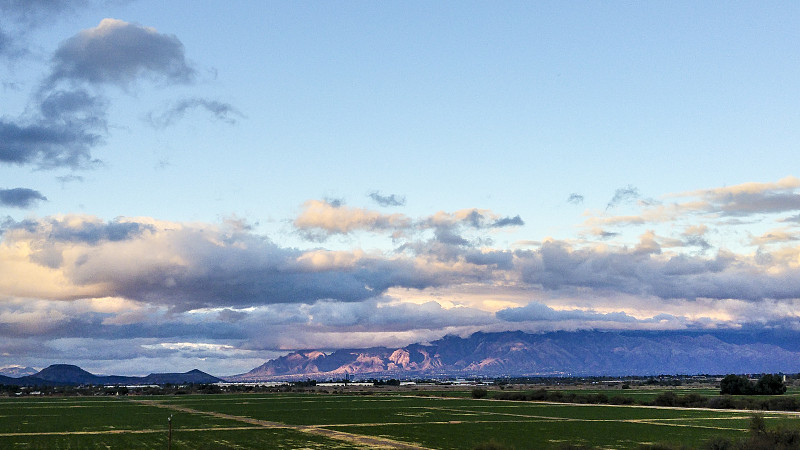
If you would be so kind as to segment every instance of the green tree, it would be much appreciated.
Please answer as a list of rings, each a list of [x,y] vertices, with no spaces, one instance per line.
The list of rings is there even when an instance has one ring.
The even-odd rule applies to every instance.
[[[755,393],[755,388],[747,377],[731,374],[725,376],[722,380],[720,386],[720,394],[725,395],[749,395]]]
[[[783,381],[783,376],[776,374],[764,374],[758,381],[755,387],[755,391],[760,394],[769,395],[777,395],[784,394],[787,389]]]

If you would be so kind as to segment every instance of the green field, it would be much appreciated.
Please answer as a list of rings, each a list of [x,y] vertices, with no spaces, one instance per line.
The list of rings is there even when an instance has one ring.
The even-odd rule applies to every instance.
[[[580,405],[393,395],[356,395],[282,394],[259,394],[153,397],[80,397],[14,398],[0,399],[0,448],[167,448],[168,418],[172,414],[173,448],[368,448],[379,444],[358,442],[358,436],[373,436],[385,439],[384,446],[399,441],[429,448],[469,449],[482,442],[493,441],[511,448],[558,448],[567,443],[613,448],[635,448],[644,443],[666,443],[696,446],[715,436],[738,437],[747,434],[750,414],[738,412],[599,405]],[[788,414],[770,414],[766,416],[769,426],[800,422],[799,416]]]

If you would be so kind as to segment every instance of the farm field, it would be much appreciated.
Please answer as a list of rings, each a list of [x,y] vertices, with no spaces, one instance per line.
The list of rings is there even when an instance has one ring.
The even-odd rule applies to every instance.
[[[511,448],[558,448],[566,443],[613,448],[636,448],[643,443],[667,443],[695,446],[715,436],[737,437],[746,435],[751,414],[743,412],[656,408],[604,405],[581,405],[394,395],[376,395],[270,393],[266,394],[194,395],[139,397],[78,397],[14,398],[0,399],[0,448],[167,448],[168,418],[172,415],[173,435],[171,448],[373,448],[377,447],[459,449],[469,449],[482,442],[493,441]],[[768,426],[800,423],[800,417],[794,414],[769,413],[765,416]]]

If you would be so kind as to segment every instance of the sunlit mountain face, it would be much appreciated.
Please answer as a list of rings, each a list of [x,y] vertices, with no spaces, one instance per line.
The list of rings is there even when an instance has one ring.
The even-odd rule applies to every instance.
[[[782,370],[800,371],[800,348],[784,341],[789,335],[754,335],[740,332],[705,333],[701,332],[658,332],[644,331],[610,332],[584,331],[534,334],[520,332],[476,333],[467,338],[449,336],[426,345],[416,344],[394,349],[385,347],[338,350],[328,354],[318,351],[300,351],[269,361],[244,374],[228,379],[242,381],[318,378],[342,378],[353,373],[361,378],[380,377],[412,378],[417,377],[475,377],[608,375],[612,376],[674,374],[770,373]]]

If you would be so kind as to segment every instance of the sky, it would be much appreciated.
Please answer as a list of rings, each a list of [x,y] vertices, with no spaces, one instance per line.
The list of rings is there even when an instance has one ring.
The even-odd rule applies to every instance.
[[[198,369],[217,375],[238,374],[293,350],[405,345],[480,331],[800,329],[800,9],[800,2],[749,2],[263,2],[0,0],[0,366],[72,363],[96,373],[130,375]]]

